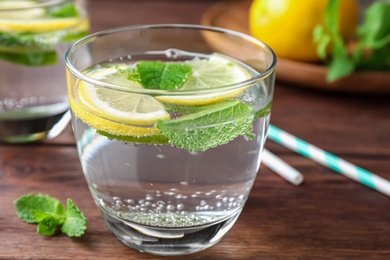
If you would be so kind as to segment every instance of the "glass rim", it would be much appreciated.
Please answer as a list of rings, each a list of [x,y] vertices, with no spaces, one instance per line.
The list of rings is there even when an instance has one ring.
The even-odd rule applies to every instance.
[[[28,10],[36,8],[42,8],[54,6],[69,2],[73,2],[76,0],[50,0],[52,1],[38,2],[34,3],[30,6],[22,7],[1,7],[0,5],[0,12],[6,11],[17,11]]]
[[[93,33],[82,38],[75,42],[67,51],[65,55],[65,65],[70,72],[80,80],[99,87],[121,91],[148,94],[175,94],[179,95],[188,94],[204,94],[217,92],[222,90],[224,91],[237,89],[252,85],[263,80],[272,74],[276,69],[277,57],[273,50],[266,44],[262,41],[250,35],[232,30],[218,27],[189,24],[146,24],[144,25],[132,25],[124,26],[108,29]],[[210,88],[185,90],[167,90],[153,89],[137,88],[114,84],[95,79],[84,74],[79,69],[75,68],[70,60],[70,57],[74,51],[98,38],[109,34],[118,33],[126,31],[130,31],[150,29],[161,29],[163,28],[170,28],[193,29],[200,31],[202,30],[226,34],[241,38],[246,41],[254,42],[270,53],[272,58],[272,63],[268,66],[264,72],[258,72],[258,75],[252,77],[246,80],[232,84],[219,86]]]

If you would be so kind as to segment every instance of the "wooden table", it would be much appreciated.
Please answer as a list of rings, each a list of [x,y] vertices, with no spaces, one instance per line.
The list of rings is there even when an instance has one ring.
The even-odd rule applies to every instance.
[[[248,201],[236,225],[220,243],[205,251],[177,259],[390,259],[390,198],[342,176],[268,140],[266,147],[304,174],[305,182],[296,188],[262,166]],[[91,197],[82,173],[70,126],[63,135],[51,141],[22,145],[0,144],[0,259],[167,259],[137,252],[125,246],[109,231]],[[284,83],[277,82],[271,123],[301,138],[381,176],[390,179],[390,96],[355,96],[312,91]],[[183,0],[121,0],[91,0],[90,13],[94,31],[123,25],[146,23],[199,23],[201,16],[215,1]],[[36,227],[22,222],[16,217],[13,201],[20,196],[29,192],[50,194],[64,202],[69,197],[78,205],[88,219],[88,230],[82,238],[71,239],[61,234],[51,237],[44,237],[36,234]]]

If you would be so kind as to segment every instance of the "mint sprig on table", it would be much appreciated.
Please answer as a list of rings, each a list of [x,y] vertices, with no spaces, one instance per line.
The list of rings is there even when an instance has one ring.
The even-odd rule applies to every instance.
[[[327,78],[328,82],[332,82],[349,75],[358,70],[379,70],[386,71],[390,70],[390,1],[376,1],[365,11],[363,23],[357,28],[358,38],[356,44],[357,47],[350,53],[340,34],[338,21],[339,7],[340,0],[329,0],[325,15],[325,24],[317,26],[314,32],[314,40],[318,43],[318,47],[317,51],[320,57],[328,64],[329,68]],[[331,52],[329,58],[327,54],[329,47]]]
[[[71,199],[67,199],[67,207],[63,206],[60,201],[47,195],[39,194],[29,194],[21,197],[15,201],[18,217],[25,222],[38,224],[37,229],[37,233],[46,236],[53,236],[59,228],[65,234],[70,237],[79,237],[84,234],[86,228],[86,219],[82,213],[72,201]]]

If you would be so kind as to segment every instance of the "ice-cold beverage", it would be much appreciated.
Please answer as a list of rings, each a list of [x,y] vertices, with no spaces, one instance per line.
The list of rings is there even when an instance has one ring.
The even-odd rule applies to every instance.
[[[2,0],[0,4],[0,100],[0,141],[13,142],[28,142],[43,139],[69,108],[67,100],[64,61],[65,52],[75,40],[87,34],[88,22],[83,1],[32,1],[28,0],[18,1]]]
[[[259,169],[269,121],[273,89],[273,66],[271,62],[265,76],[241,61],[225,54],[214,52],[207,54],[173,48],[161,50],[147,51],[117,56],[94,64],[90,53],[91,66],[79,69],[79,76],[68,63],[68,88],[73,124],[81,165],[92,195],[112,232],[125,244],[142,252],[163,255],[181,255],[200,251],[219,242],[236,221],[247,199]],[[77,51],[68,53],[70,60],[77,59]]]

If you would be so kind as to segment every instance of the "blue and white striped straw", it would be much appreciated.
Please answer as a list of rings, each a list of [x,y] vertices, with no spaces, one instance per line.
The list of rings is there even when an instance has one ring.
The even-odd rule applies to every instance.
[[[294,168],[266,149],[264,149],[262,157],[263,157],[262,163],[267,167],[292,184],[296,185],[300,185],[303,181],[304,178],[302,174]]]
[[[365,185],[373,189],[389,196],[390,196],[390,182],[387,180],[368,171],[350,163],[330,153],[325,151],[298,138],[270,124],[268,132],[268,138],[288,148],[329,168],[341,174]]]

